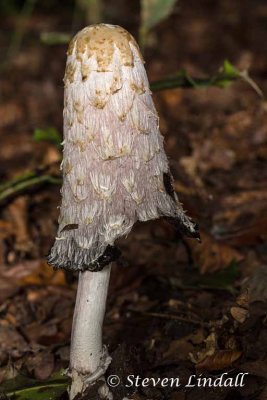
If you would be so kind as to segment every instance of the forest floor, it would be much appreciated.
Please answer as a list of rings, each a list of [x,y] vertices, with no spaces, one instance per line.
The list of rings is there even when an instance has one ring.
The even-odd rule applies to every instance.
[[[163,220],[137,225],[127,239],[120,241],[124,262],[113,267],[104,330],[104,339],[114,360],[107,374],[118,374],[123,382],[130,373],[146,377],[180,377],[180,388],[153,387],[139,388],[132,395],[122,384],[114,390],[114,398],[120,400],[126,395],[135,400],[238,400],[267,399],[267,167],[267,102],[243,82],[237,82],[225,89],[214,88],[169,90],[156,93],[154,99],[161,119],[160,124],[175,180],[175,188],[184,207],[200,227],[202,243],[191,239],[177,240],[173,231]],[[44,261],[56,234],[60,194],[58,185],[39,185],[1,204],[0,227],[0,383],[19,375],[46,381],[52,374],[68,366],[70,334],[77,282],[76,277],[53,270]],[[58,175],[61,153],[53,144],[34,142],[33,133],[36,128],[56,127],[62,133],[63,79],[66,45],[43,46],[38,39],[41,31],[69,31],[72,19],[71,12],[38,13],[38,7],[28,23],[26,35],[20,50],[1,73],[0,126],[0,180],[4,183],[25,172],[39,170],[42,165]],[[263,92],[267,94],[267,6],[264,1],[190,0],[179,4],[175,13],[153,31],[145,57],[150,81],[159,79],[184,68],[194,76],[204,77],[214,74],[227,58],[240,70],[247,69]],[[233,378],[240,372],[248,372],[244,387],[186,388],[186,383],[192,373],[214,378],[225,371]],[[8,39],[14,27],[14,16],[5,19],[0,32],[0,47],[4,54],[8,47]],[[122,9],[114,21],[137,34],[137,14],[133,16],[129,26],[129,11]]]

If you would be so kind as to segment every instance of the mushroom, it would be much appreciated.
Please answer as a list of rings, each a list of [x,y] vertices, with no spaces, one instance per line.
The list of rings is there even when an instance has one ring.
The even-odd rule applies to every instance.
[[[69,373],[72,378],[70,399],[103,376],[111,360],[102,344],[102,329],[111,265],[120,255],[115,243],[118,238],[128,235],[136,221],[146,221],[163,217],[178,224],[180,230],[193,238],[198,236],[197,227],[185,213],[172,187],[172,178],[163,145],[163,138],[159,130],[159,119],[152,98],[142,56],[135,40],[128,32],[119,26],[101,24],[85,27],[71,40],[68,50],[65,76],[64,109],[64,148],[62,165],[63,181],[58,233],[47,261],[55,267],[73,271],[79,271],[79,279],[72,331]],[[111,394],[102,386],[100,391],[102,398],[112,398]]]

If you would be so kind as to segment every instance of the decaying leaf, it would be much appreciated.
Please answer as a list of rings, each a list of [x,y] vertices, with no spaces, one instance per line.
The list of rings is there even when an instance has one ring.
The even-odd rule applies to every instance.
[[[244,323],[247,318],[249,314],[248,310],[245,309],[241,307],[231,307],[230,312],[233,318],[240,323]]]
[[[197,364],[196,367],[198,370],[207,371],[213,371],[222,370],[226,368],[228,368],[236,361],[241,357],[242,353],[241,351],[234,350],[222,350],[218,351],[212,355],[207,357],[202,361]]]
[[[35,354],[34,354],[27,359],[27,365],[26,363],[28,370],[32,373],[34,373],[34,377],[37,379],[44,380],[48,379],[51,375],[54,369],[54,357],[52,353],[48,351],[41,351]]]
[[[198,352],[196,356],[194,354],[190,353],[190,358],[192,362],[196,364],[200,363],[205,359],[210,356],[213,356],[217,348],[217,337],[215,333],[213,332],[204,340],[205,346],[205,347],[202,351]]]
[[[250,294],[248,289],[246,289],[240,293],[236,299],[236,303],[240,306],[246,309],[248,309],[250,302]]]
[[[31,273],[26,274],[19,279],[19,284],[22,285],[57,285],[66,286],[66,281],[65,276],[63,271],[56,271],[50,268],[46,262],[42,260],[40,260],[31,271]]]
[[[55,271],[50,268],[45,261],[41,259],[41,260],[26,261],[8,268],[9,267],[2,267],[0,271],[0,302],[3,302],[18,291],[20,287],[31,285],[37,285],[66,286],[66,279],[63,271]]]
[[[20,357],[29,350],[29,345],[21,334],[12,326],[4,324],[0,328],[0,365],[4,365],[8,361],[9,357]]]
[[[0,384],[5,381],[13,379],[18,375],[18,372],[12,363],[9,362],[8,364],[0,368]],[[1,394],[1,385],[0,387],[0,396]],[[0,398],[1,400],[1,395]]]
[[[230,246],[216,240],[210,236],[202,233],[201,236],[202,243],[190,243],[192,250],[193,258],[195,262],[199,267],[201,274],[210,273],[221,270],[227,268],[233,262],[240,262],[243,258],[242,254]]]
[[[9,217],[13,226],[13,230],[16,238],[15,245],[15,250],[23,252],[29,252],[33,249],[33,244],[29,230],[28,221],[28,199],[25,195],[24,197],[20,197],[16,199],[9,205],[8,209]]]
[[[18,104],[12,102],[6,103],[6,102],[0,105],[0,128],[4,128],[8,126],[12,125],[21,120],[23,115],[23,112],[21,108]]]

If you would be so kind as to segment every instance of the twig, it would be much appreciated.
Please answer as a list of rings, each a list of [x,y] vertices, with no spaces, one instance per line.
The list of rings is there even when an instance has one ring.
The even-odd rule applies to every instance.
[[[195,89],[212,87],[225,88],[229,86],[232,83],[238,80],[242,80],[248,84],[260,97],[264,97],[264,96],[262,91],[253,79],[249,75],[247,70],[241,71],[237,69],[227,61],[225,61],[223,66],[217,75],[207,78],[194,78],[189,75],[186,71],[182,71],[178,72],[175,76],[156,81],[151,83],[151,90],[155,92],[158,91],[171,89],[178,88],[195,88]]]
[[[71,37],[68,33],[60,32],[42,32],[40,36],[41,43],[52,46],[55,45],[61,45],[65,44],[69,42]]]
[[[152,91],[156,92],[157,91],[172,89],[179,88],[199,88],[218,87],[222,87],[227,80],[228,85],[238,79],[237,75],[236,77],[223,75],[219,75],[214,77],[206,78],[194,78],[190,77],[187,73],[183,72],[176,75],[172,77],[152,82],[150,86]]]
[[[131,309],[128,310],[128,311],[140,314],[147,316],[159,318],[176,320],[179,321],[194,324],[194,325],[209,326],[209,324],[202,321],[200,321],[183,317],[178,316],[173,314],[168,314],[151,312],[147,312]]]
[[[47,174],[41,175],[36,172],[31,172],[20,176],[0,186],[0,203],[4,202],[26,190],[38,185],[46,183],[59,185],[61,182],[61,178],[57,177]]]

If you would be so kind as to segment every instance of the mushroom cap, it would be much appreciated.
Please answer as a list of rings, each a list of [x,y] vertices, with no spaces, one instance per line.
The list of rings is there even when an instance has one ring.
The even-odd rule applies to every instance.
[[[196,226],[184,212],[172,187],[172,178],[163,145],[163,138],[159,130],[158,116],[152,99],[144,64],[139,48],[132,36],[120,26],[100,24],[86,27],[73,38],[68,49],[65,77],[64,108],[64,149],[62,165],[63,174],[62,199],[57,237],[48,258],[48,262],[58,268],[77,270],[99,270],[119,255],[114,246],[115,242],[119,237],[127,235],[136,221],[144,221],[164,217],[177,222],[181,230],[190,236],[197,236]]]
[[[83,59],[83,55],[86,54],[87,59],[93,56],[97,59],[97,68],[98,72],[108,72],[114,55],[115,47],[117,48],[120,54],[121,65],[133,67],[134,60],[130,44],[134,46],[139,52],[140,59],[143,59],[135,40],[131,34],[122,27],[108,24],[99,24],[86,27],[76,34],[69,44],[67,55],[75,55],[77,59]]]

